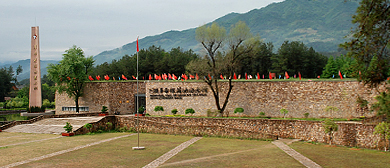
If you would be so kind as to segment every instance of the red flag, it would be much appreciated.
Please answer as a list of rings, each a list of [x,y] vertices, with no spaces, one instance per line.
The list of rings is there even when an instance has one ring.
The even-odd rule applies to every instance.
[[[132,78],[135,79],[137,78],[132,75]]]
[[[286,79],[289,79],[289,76],[287,72],[285,70],[285,75]]]
[[[188,78],[186,74],[184,74],[184,79],[187,80]]]
[[[190,78],[190,79],[194,79],[195,77],[193,75],[189,74]]]
[[[236,80],[237,80],[237,77],[235,73],[234,74],[233,78]]]
[[[171,81],[172,80],[172,76],[169,72],[168,77]]]
[[[211,80],[211,78],[210,74],[208,74],[209,80]]]
[[[299,80],[301,80],[301,76],[300,72],[298,72],[299,78]]]
[[[109,80],[110,79],[108,75],[106,75],[103,77],[107,80]]]
[[[220,78],[223,79],[224,79],[223,75],[221,73]]]
[[[137,52],[139,52],[139,47],[138,40],[138,36],[137,39],[137,43],[136,41],[137,45]]]
[[[260,76],[258,72],[257,75],[257,79],[260,79]]]
[[[100,80],[100,75],[96,76],[96,79],[99,80]]]
[[[177,76],[176,76],[173,74],[172,73],[172,78],[175,80],[177,80]]]
[[[343,77],[340,71],[339,72],[340,79],[343,79]]]
[[[122,79],[127,80],[128,80],[123,74],[122,75]]]
[[[197,73],[196,74],[196,80],[199,80],[199,77]]]
[[[265,78],[263,73],[262,78],[263,80]]]
[[[270,71],[269,74],[269,79],[272,80],[272,76]]]
[[[91,81],[95,80],[90,76],[88,77],[90,81]]]
[[[248,77],[248,76],[246,72],[245,74],[245,78],[247,81]]]
[[[149,80],[152,80],[152,77],[150,73],[149,76]]]

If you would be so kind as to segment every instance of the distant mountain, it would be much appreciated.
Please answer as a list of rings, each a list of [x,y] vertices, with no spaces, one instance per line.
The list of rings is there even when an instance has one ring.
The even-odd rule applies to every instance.
[[[353,26],[351,22],[351,17],[355,12],[358,6],[358,2],[353,1],[333,0],[287,0],[279,3],[273,3],[261,9],[255,9],[243,14],[231,13],[215,20],[219,25],[225,27],[228,31],[231,26],[240,20],[245,21],[254,34],[258,34],[263,38],[265,42],[273,42],[275,48],[279,48],[282,43],[287,40],[292,41],[301,41],[305,44],[312,47],[319,52],[332,52],[337,51],[338,44],[345,42],[344,36],[348,35]],[[141,48],[147,48],[152,45],[160,46],[166,50],[179,46],[186,50],[191,49],[197,52],[203,49],[195,39],[195,28],[183,31],[170,31],[154,36],[149,36],[139,40],[139,44]],[[136,44],[133,42],[109,51],[105,51],[95,56],[96,61],[96,65],[106,62],[110,62],[114,59],[119,59],[126,54],[131,55],[135,53]]]
[[[29,79],[30,77],[30,59],[25,59],[27,60],[19,60],[18,62],[1,66],[0,67],[7,67],[12,66],[14,71],[16,71],[17,67],[20,65],[22,66],[23,72],[17,76],[18,81],[20,81],[24,79]],[[57,64],[60,61],[48,60],[41,60],[40,65],[41,63],[41,76],[47,74],[47,67],[49,63]]]

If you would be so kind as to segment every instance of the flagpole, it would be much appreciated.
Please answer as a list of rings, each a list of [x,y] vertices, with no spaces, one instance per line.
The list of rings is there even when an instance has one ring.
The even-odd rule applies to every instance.
[[[137,147],[133,147],[133,150],[142,150],[146,148],[144,147],[140,147],[139,144],[139,116],[138,112],[139,108],[139,100],[138,102],[139,94],[139,86],[138,88],[139,83],[138,79],[139,75],[138,74],[139,68],[138,63],[139,65],[138,52],[139,52],[138,39],[140,37],[137,37],[137,50],[136,48],[137,52],[137,78],[136,76],[137,84],[137,88],[136,105],[136,111],[135,113],[137,117]]]

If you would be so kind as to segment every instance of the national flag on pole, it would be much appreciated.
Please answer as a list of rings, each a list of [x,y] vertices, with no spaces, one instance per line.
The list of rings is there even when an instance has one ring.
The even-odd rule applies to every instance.
[[[286,79],[289,79],[289,76],[287,72],[285,70],[285,75]]]
[[[272,76],[270,71],[269,74],[269,79],[272,80]]]
[[[88,77],[90,81],[91,81],[95,80],[90,76]]]
[[[260,76],[258,72],[257,75],[257,79],[260,79]]]
[[[340,69],[339,72],[340,79],[343,79]]]
[[[209,80],[211,80],[211,77],[209,73],[208,76]]]
[[[196,74],[196,80],[199,80],[199,77],[197,73]]]
[[[298,72],[299,78],[299,80],[301,80],[301,76],[300,72]]]
[[[190,79],[195,79],[195,76],[194,76],[190,74],[189,73]]]
[[[100,75],[96,76],[96,79],[99,80],[100,80]]]
[[[150,73],[149,76],[149,80],[152,80],[152,77]]]
[[[135,81],[136,77],[132,75],[132,77]]]
[[[223,75],[221,73],[220,77],[223,81],[224,78]]]
[[[234,74],[233,78],[236,80],[237,80],[237,77],[235,73]]]
[[[107,80],[109,80],[110,79],[108,75],[106,75],[103,77]]]
[[[139,52],[139,48],[138,37],[137,38],[136,44],[137,46],[137,52]]]
[[[172,73],[172,78],[175,80],[177,80],[177,76],[173,74]]]
[[[246,72],[245,74],[245,78],[247,81],[248,77],[248,76]]]

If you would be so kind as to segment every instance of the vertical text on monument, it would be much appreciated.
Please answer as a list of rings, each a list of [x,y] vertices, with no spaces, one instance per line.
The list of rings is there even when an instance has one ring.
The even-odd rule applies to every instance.
[[[31,30],[31,49],[30,70],[30,77],[29,104],[30,107],[36,106],[41,107],[42,105],[41,84],[40,60],[40,56],[39,35],[39,27],[32,27]]]

